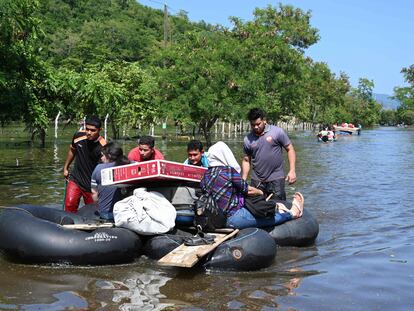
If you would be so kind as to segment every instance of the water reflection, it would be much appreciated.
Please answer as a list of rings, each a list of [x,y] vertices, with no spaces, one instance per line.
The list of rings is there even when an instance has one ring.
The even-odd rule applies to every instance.
[[[85,299],[74,292],[64,292],[53,295],[56,300],[55,302],[48,304],[35,304],[19,305],[18,308],[19,310],[34,311],[58,311],[68,309],[69,306],[71,309],[82,310],[88,310],[88,305]]]
[[[171,279],[165,272],[149,269],[141,269],[134,265],[107,267],[78,268],[61,266],[47,267],[31,267],[0,262],[2,269],[9,265],[8,270],[0,270],[0,275],[3,283],[0,298],[0,310],[10,309],[23,310],[93,310],[97,309],[104,310],[161,310],[172,305],[159,290]],[[138,272],[132,272],[127,270],[142,270]]]
[[[130,276],[124,282],[116,284],[123,286],[120,289],[114,290],[113,295],[114,295],[112,300],[119,305],[120,310],[128,311],[133,310],[161,310],[173,304],[161,303],[160,299],[167,297],[160,293],[160,288],[164,286],[171,278],[167,277],[160,272],[148,270],[143,273],[135,273]]]
[[[56,140],[54,142],[53,153],[53,157],[54,161],[56,164],[60,163],[59,152],[58,144]]]
[[[284,270],[275,267],[255,273],[222,271],[220,272],[211,272],[206,274],[200,273],[192,273],[189,271],[183,271],[173,280],[165,285],[161,290],[169,299],[175,302],[175,308],[181,310],[223,310],[230,309],[234,310],[238,309],[249,310],[273,310],[280,307],[279,300],[286,296],[296,296],[296,290],[304,279],[319,273],[315,271],[306,271],[297,268]]]
[[[209,310],[236,309],[257,310],[278,308],[280,298],[286,296],[294,296],[303,279],[317,273],[295,268],[282,269],[274,267],[264,271],[253,273],[227,272],[211,272],[206,274],[199,270],[168,269],[157,269],[155,263],[141,258],[137,263],[131,265],[83,268],[59,266],[47,267],[16,265],[0,261],[0,275],[3,284],[0,299],[0,309],[37,310],[63,310],[67,309],[86,310],[162,310],[171,307],[182,310]]]

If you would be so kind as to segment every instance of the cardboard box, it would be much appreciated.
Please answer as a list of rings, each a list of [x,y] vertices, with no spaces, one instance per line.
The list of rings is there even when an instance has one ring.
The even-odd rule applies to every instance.
[[[183,164],[181,163],[163,160],[151,160],[153,161],[148,161],[119,166],[105,169],[101,171],[102,185],[110,185],[131,184],[161,181],[165,180],[174,181],[174,180],[192,182],[199,182],[207,168],[196,166]]]

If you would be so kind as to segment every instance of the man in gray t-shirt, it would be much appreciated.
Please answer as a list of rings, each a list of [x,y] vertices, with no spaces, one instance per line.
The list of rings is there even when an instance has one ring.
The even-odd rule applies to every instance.
[[[267,124],[265,111],[257,108],[249,110],[248,117],[252,130],[244,139],[244,156],[242,162],[242,178],[246,180],[250,170],[250,164],[253,167],[251,177],[251,185],[262,190],[268,194],[272,193],[276,196],[275,199],[286,200],[285,185],[284,187],[285,180],[292,184],[296,181],[296,175],[295,168],[296,156],[295,151],[291,142],[284,130],[276,126]],[[286,177],[284,171],[283,148],[287,151],[290,169]]]

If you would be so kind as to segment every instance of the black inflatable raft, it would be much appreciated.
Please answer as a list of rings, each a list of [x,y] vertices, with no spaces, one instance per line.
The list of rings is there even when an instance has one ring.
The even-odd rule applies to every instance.
[[[242,230],[233,238],[221,244],[200,263],[205,269],[224,270],[251,271],[258,270],[270,266],[273,262],[275,258],[277,249],[275,241],[266,231],[256,228],[247,228]],[[169,234],[159,235],[148,238],[143,247],[143,254],[152,259],[158,260],[182,244],[186,237],[193,235],[193,233],[180,230],[176,230]]]
[[[206,269],[223,270],[253,271],[268,267],[272,264],[276,256],[276,244],[274,240],[266,231],[258,228],[247,228],[240,231],[235,238],[229,240],[219,245],[216,250],[212,253],[203,265]]]
[[[48,264],[53,263],[79,265],[97,265],[116,264],[130,262],[139,255],[142,244],[139,236],[130,230],[119,228],[101,228],[91,231],[84,231],[65,228],[64,224],[85,224],[90,223],[90,219],[70,213],[50,208],[38,206],[22,206],[20,207],[0,208],[0,251],[9,261],[30,264]]]
[[[319,232],[319,224],[316,219],[309,210],[305,209],[302,217],[292,220],[286,222],[280,225],[275,226],[267,229],[269,233],[274,239],[278,246],[308,246],[314,244]]]

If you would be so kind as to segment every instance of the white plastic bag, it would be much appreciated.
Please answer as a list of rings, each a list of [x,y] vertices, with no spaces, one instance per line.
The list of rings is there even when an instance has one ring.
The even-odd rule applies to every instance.
[[[144,188],[139,188],[134,190],[133,195],[122,200],[116,203],[113,210],[115,225],[118,227],[123,227],[131,230],[143,235],[149,235],[165,233],[171,230],[175,225],[176,211],[174,207],[163,195],[158,192],[153,191],[149,192]]]

